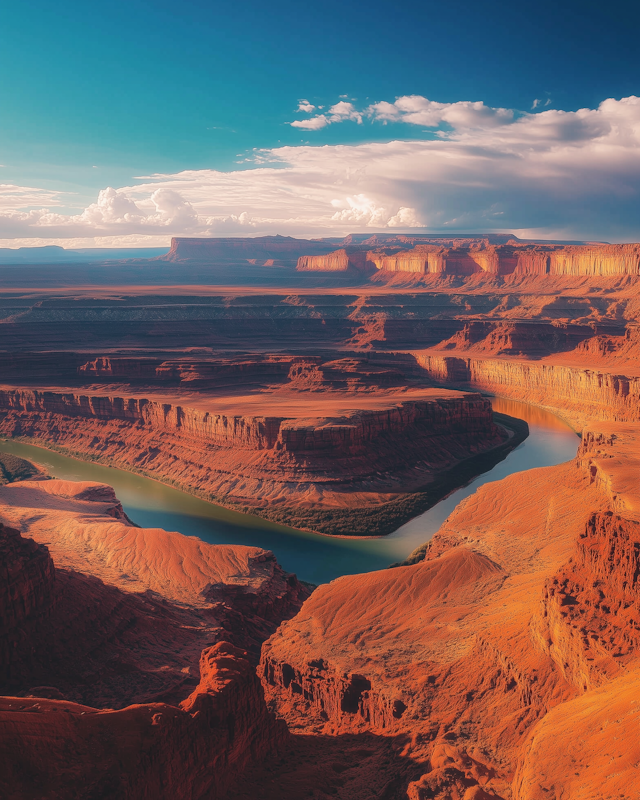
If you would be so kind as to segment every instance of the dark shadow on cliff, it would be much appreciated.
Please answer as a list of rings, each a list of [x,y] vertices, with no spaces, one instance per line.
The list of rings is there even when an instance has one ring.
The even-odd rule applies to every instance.
[[[419,779],[429,765],[419,764],[402,754],[410,740],[406,735],[392,737],[363,733],[337,736],[317,735],[293,735],[291,745],[276,758],[256,767],[244,775],[232,790],[225,796],[225,800],[305,800],[405,800],[408,783]]]

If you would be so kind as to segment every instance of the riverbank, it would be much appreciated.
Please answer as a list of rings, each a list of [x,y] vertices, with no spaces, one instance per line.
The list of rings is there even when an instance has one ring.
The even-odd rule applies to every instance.
[[[0,448],[44,466],[55,477],[71,480],[92,480],[112,485],[128,516],[138,525],[179,531],[212,544],[243,544],[272,550],[285,569],[314,584],[325,583],[343,575],[383,569],[393,562],[401,561],[432,536],[461,500],[475,492],[480,485],[502,479],[513,473],[537,467],[559,464],[575,457],[579,439],[572,430],[553,414],[529,405],[499,398],[490,398],[494,408],[525,420],[529,426],[529,436],[487,472],[481,474],[387,536],[374,539],[329,537],[282,526],[255,516],[237,513],[140,475],[91,462],[83,461],[14,440],[3,442]]]

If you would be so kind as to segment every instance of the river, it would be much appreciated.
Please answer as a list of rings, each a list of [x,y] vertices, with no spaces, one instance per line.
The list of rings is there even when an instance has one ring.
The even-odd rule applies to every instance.
[[[297,573],[299,578],[317,584],[327,582],[341,575],[377,570],[404,559],[417,547],[431,538],[458,503],[486,483],[502,479],[513,473],[533,468],[556,465],[575,457],[580,438],[569,426],[550,412],[520,402],[492,397],[493,410],[526,420],[531,428],[529,437],[493,468],[451,494],[429,510],[410,521],[388,536],[376,539],[341,539],[304,532],[271,523],[254,516],[240,514],[214,505],[145,477],[90,462],[84,462],[41,448],[13,440],[0,442],[0,450],[34,461],[45,466],[51,475],[62,479],[99,481],[113,486],[128,516],[142,527],[159,527],[199,538],[213,544],[239,544],[257,546],[272,550],[285,570]]]

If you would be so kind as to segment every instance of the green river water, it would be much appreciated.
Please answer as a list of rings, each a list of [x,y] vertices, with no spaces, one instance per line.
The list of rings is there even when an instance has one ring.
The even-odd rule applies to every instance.
[[[388,536],[375,539],[356,539],[336,538],[300,531],[271,523],[256,517],[227,510],[145,477],[90,462],[83,462],[58,453],[13,440],[0,442],[0,450],[38,462],[57,478],[105,482],[113,486],[128,516],[142,527],[158,527],[196,537],[213,544],[227,543],[257,546],[273,551],[285,570],[296,573],[299,578],[317,584],[327,582],[342,575],[377,570],[404,559],[417,547],[431,538],[458,503],[485,483],[502,479],[515,472],[562,463],[575,456],[580,439],[569,426],[550,412],[526,404],[492,397],[492,404],[496,411],[527,420],[531,434],[500,463],[465,486],[453,492],[432,508],[410,521]]]

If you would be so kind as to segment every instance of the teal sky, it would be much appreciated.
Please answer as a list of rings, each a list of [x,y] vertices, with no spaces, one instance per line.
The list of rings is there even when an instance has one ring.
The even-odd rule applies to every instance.
[[[140,2],[97,4],[68,0],[60,4],[29,0],[4,6],[0,16],[0,101],[3,123],[0,130],[1,183],[66,193],[57,199],[58,212],[70,216],[94,202],[100,189],[133,186],[137,176],[193,170],[247,170],[255,165],[244,160],[253,150],[305,145],[358,145],[374,142],[431,140],[452,130],[446,119],[431,127],[365,112],[374,104],[414,95],[444,104],[482,101],[486,107],[512,109],[514,119],[532,111],[596,109],[602,100],[640,94],[637,46],[639,9],[623,3],[558,2],[402,2],[398,4],[324,2],[308,5],[286,0],[273,3]],[[362,123],[343,117],[314,131],[293,127],[289,123],[323,113],[342,99],[362,115]],[[39,198],[24,192],[9,210],[40,208]],[[301,98],[321,108],[311,114],[295,113]],[[35,236],[37,232],[9,227],[0,236]]]

